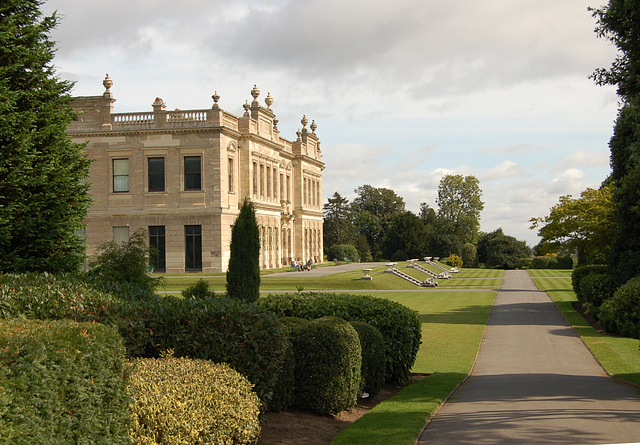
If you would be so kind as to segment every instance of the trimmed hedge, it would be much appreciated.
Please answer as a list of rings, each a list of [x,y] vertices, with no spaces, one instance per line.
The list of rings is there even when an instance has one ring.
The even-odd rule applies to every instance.
[[[255,305],[225,297],[212,297],[201,299],[180,299],[168,297],[158,297],[122,305],[120,314],[113,321],[119,328],[131,357],[158,358],[163,351],[173,349],[176,357],[188,357],[227,363],[250,380],[262,401],[268,406],[286,348],[287,341],[281,324],[276,316]]]
[[[626,337],[636,338],[640,338],[640,277],[636,277],[631,279],[617,290],[612,297],[605,301],[601,306],[598,320],[601,325],[607,332],[619,334]]]
[[[579,301],[584,310],[588,312],[593,317],[597,319],[601,305],[613,295],[616,290],[616,284],[611,276],[607,273],[591,273],[584,276],[579,282],[580,296]]]
[[[325,414],[335,414],[355,405],[360,394],[361,372],[361,360],[362,354],[357,332],[347,321],[333,317],[323,317],[305,325],[301,325],[292,331],[291,339],[295,356],[295,374],[294,405],[300,408],[310,409]]]
[[[597,273],[602,274],[608,272],[608,267],[605,265],[587,265],[581,266],[575,268],[572,272],[571,278],[572,288],[578,300],[581,301],[583,298],[580,288],[580,281],[586,276],[592,273]]]
[[[67,320],[46,321],[17,319],[0,320],[0,422],[0,444],[37,444],[42,445],[67,443],[120,444],[129,444],[129,398],[126,392],[130,369],[125,357],[125,350],[120,337],[114,329],[97,323],[77,323]]]
[[[95,321],[116,327],[123,338],[129,357],[157,358],[164,350],[173,349],[176,355],[228,363],[255,384],[255,390],[265,404],[269,402],[286,346],[286,339],[281,325],[276,316],[252,304],[245,303],[221,297],[183,299],[166,296],[149,296],[145,298],[129,299],[116,298],[96,290],[75,276],[64,276],[58,277],[46,274],[24,274],[20,275],[0,275],[0,317],[21,317],[33,319],[72,319],[78,321]]]
[[[362,381],[362,390],[367,393],[372,397],[376,395],[382,387],[384,383],[385,367],[385,348],[384,339],[380,331],[369,324],[362,322],[352,321],[351,324],[357,332],[359,339],[362,352],[362,365],[361,369]]]
[[[137,359],[128,390],[133,400],[131,405],[132,417],[131,437],[136,443],[177,445],[181,444],[212,443],[252,444],[257,442],[260,434],[260,401],[247,379],[225,364],[215,364],[206,360],[166,357],[161,359]]]
[[[293,400],[293,393],[295,385],[295,357],[293,347],[290,336],[292,331],[296,328],[301,326],[308,325],[310,321],[302,318],[290,317],[283,317],[279,319],[283,326],[284,331],[287,336],[287,343],[285,351],[283,355],[284,356],[273,391],[272,397],[268,406],[268,411],[281,411],[287,409],[291,404]]]
[[[0,318],[21,317],[32,319],[70,319],[78,321],[96,321],[105,317],[108,310],[117,300],[109,295],[95,289],[78,277],[73,275],[56,276],[45,273],[28,273],[26,274],[0,274]]]
[[[257,304],[281,317],[286,316],[300,317],[312,320],[325,316],[334,316],[345,320],[366,322],[378,329],[383,336],[385,343],[386,365],[385,382],[403,383],[407,381],[410,370],[414,363],[421,341],[421,321],[417,312],[390,300],[361,295],[310,293],[284,294],[270,295],[259,300]]]

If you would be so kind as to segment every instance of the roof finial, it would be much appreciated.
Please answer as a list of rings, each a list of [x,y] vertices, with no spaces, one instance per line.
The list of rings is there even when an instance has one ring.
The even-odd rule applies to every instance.
[[[269,91],[266,98],[265,97],[265,102],[267,106],[268,110],[272,111],[271,105],[273,104],[274,100]]]
[[[252,103],[253,105],[254,103],[256,104],[258,103],[257,98],[258,98],[260,94],[260,90],[258,89],[256,84],[254,84],[254,86],[252,90],[251,89],[251,94],[254,99]]]
[[[214,101],[213,109],[217,109],[219,108],[218,103],[220,96],[217,92],[217,89],[212,96],[213,101]]]
[[[107,73],[104,80],[103,81],[103,86],[104,86],[106,90],[105,92],[110,92],[109,90],[113,84],[113,82],[108,73]]]

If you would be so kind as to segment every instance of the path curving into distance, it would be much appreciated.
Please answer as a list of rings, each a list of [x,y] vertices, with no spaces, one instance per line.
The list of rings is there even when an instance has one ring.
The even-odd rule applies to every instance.
[[[640,388],[609,377],[606,374],[545,292],[539,291],[526,271],[505,271],[502,286],[496,297],[494,304],[471,376],[456,390],[431,420],[415,443],[421,444],[604,444],[640,442]]]

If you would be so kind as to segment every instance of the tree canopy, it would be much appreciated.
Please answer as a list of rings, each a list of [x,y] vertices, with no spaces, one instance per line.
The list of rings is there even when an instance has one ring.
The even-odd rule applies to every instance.
[[[617,118],[613,136],[610,142],[613,190],[613,198],[618,224],[618,228],[612,248],[609,263],[610,270],[615,279],[622,283],[635,276],[640,275],[640,239],[638,235],[640,228],[640,211],[638,204],[640,197],[640,109],[640,0],[609,0],[608,5],[590,10],[597,21],[596,33],[614,44],[619,50],[618,55],[609,68],[597,68],[592,76],[598,85],[615,85],[622,104]]]
[[[333,196],[329,198],[327,203],[323,205],[324,217],[324,226],[323,230],[324,236],[324,250],[326,251],[332,246],[337,244],[339,245],[352,243],[356,236],[356,231],[352,219],[352,215],[351,206],[348,199],[344,197],[336,191]]]
[[[363,235],[367,238],[372,254],[374,258],[379,258],[382,252],[382,243],[385,235],[388,231],[395,217],[399,214],[405,212],[405,204],[403,198],[399,196],[392,190],[385,188],[378,188],[367,185],[363,185],[355,190],[357,195],[354,199],[351,206],[355,225],[359,234]]]
[[[69,105],[72,83],[57,79],[53,65],[54,43],[49,40],[50,32],[57,26],[58,18],[55,14],[44,17],[40,11],[41,0],[6,0],[0,4],[0,226],[0,271],[7,272],[42,271],[58,272],[77,270],[84,259],[84,242],[75,234],[81,228],[90,203],[88,188],[84,181],[88,174],[89,164],[83,153],[83,146],[73,143],[65,131],[76,116]]]
[[[437,215],[439,222],[460,240],[461,244],[469,242],[476,242],[480,225],[480,215],[485,206],[481,198],[482,191],[479,186],[479,181],[475,176],[445,175],[441,180],[438,189],[437,203],[439,207]]]
[[[614,214],[614,207],[612,199],[614,188],[610,185],[605,185],[598,190],[590,188],[583,191],[579,198],[574,198],[570,195],[561,196],[558,203],[552,207],[548,216],[530,219],[532,229],[537,229],[543,243],[547,243],[555,247],[557,252],[561,252],[569,255],[578,252],[578,264],[602,264],[606,263],[609,252],[615,233],[616,226]]]

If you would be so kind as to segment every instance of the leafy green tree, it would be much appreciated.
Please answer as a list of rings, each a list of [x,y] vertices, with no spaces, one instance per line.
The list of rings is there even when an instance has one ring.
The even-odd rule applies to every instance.
[[[127,242],[120,244],[109,242],[100,245],[95,254],[88,262],[89,270],[86,275],[97,287],[106,290],[114,290],[114,284],[123,285],[127,288],[132,286],[142,291],[142,295],[151,295],[162,282],[162,278],[154,278],[147,273],[150,262],[150,252],[146,241],[149,237],[145,229],[139,229],[132,234]],[[129,295],[134,295],[133,291]]]
[[[438,189],[437,203],[439,207],[437,216],[441,223],[442,228],[458,237],[462,244],[469,242],[473,243],[477,241],[480,224],[480,215],[485,206],[481,198],[482,191],[479,186],[479,181],[475,176],[445,175],[441,180]]]
[[[420,209],[419,216],[425,225],[430,225],[435,223],[437,217],[435,209],[431,208],[428,204],[424,202],[420,204]]]
[[[597,20],[596,34],[614,43],[618,50],[618,55],[609,68],[596,69],[592,76],[598,85],[615,85],[622,104],[610,143],[611,154],[612,178],[614,188],[613,199],[618,220],[618,229],[611,251],[609,265],[611,273],[620,284],[640,274],[640,239],[638,235],[640,228],[640,165],[639,161],[640,149],[640,0],[610,0],[606,6],[591,9],[593,15]]]
[[[490,245],[493,239],[504,235],[503,228],[499,228],[494,231],[487,233],[480,233],[477,245],[477,250],[476,248],[478,262],[481,264],[486,264],[488,260],[489,250]]]
[[[478,264],[477,249],[475,245],[471,243],[465,243],[462,247],[461,252],[461,256],[464,266],[469,268],[476,267]]]
[[[354,218],[354,222],[359,234],[366,236],[368,242],[374,259],[379,259],[382,254],[382,242],[394,219],[397,215],[405,211],[405,204],[403,199],[392,190],[384,188],[376,188],[369,185],[363,185],[355,190],[357,196],[353,201],[351,206]]]
[[[54,43],[49,40],[50,33],[58,24],[58,15],[45,16],[40,12],[41,0],[7,0],[0,3],[0,226],[0,272],[42,271],[59,272],[77,270],[84,260],[84,242],[74,233],[81,228],[90,203],[87,185],[83,182],[88,174],[89,162],[83,155],[83,146],[73,143],[66,133],[66,129],[76,116],[69,105],[72,83],[57,79],[53,68]]]
[[[384,254],[386,258],[392,258],[393,254],[399,251],[403,251],[411,258],[421,258],[425,254],[428,237],[428,230],[421,218],[409,211],[397,215],[386,235],[384,242]]]
[[[435,256],[443,258],[448,257],[453,254],[457,255],[461,252],[462,244],[456,235],[437,232],[431,234],[427,243],[427,256]]]
[[[531,248],[528,247],[525,241],[520,241],[513,237],[508,235],[497,235],[491,239],[487,247],[487,259],[485,265],[490,268],[514,269],[518,267],[520,260],[524,258],[530,258],[532,253]]]
[[[351,207],[348,199],[335,192],[333,196],[329,198],[327,203],[323,205],[324,217],[324,226],[323,230],[324,242],[324,250],[326,251],[332,246],[336,244],[351,244],[356,236],[356,231],[352,219]]]
[[[226,276],[227,280],[226,286],[229,297],[250,302],[254,302],[259,298],[260,272],[259,258],[260,250],[260,240],[259,229],[256,221],[254,205],[247,197],[244,201],[232,230],[229,266]]]
[[[616,58],[609,69],[601,68],[595,70],[592,76],[598,85],[617,85],[618,95],[628,101],[635,100],[640,96],[640,0],[609,0],[608,5],[598,8],[589,8],[593,15],[597,20],[596,33],[598,37],[605,38],[615,45],[619,50]]]
[[[552,207],[548,216],[530,219],[532,229],[538,228],[538,235],[542,238],[541,242],[547,251],[551,246],[556,248],[556,252],[571,254],[577,251],[579,265],[592,264],[602,264],[606,263],[615,233],[616,227],[613,199],[613,186],[604,184],[599,190],[588,188],[581,193],[580,198],[574,198],[570,195],[561,196],[558,203]]]

